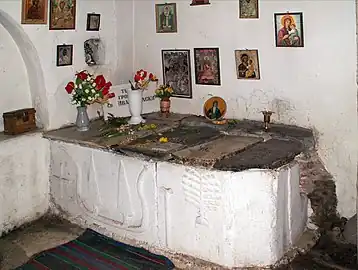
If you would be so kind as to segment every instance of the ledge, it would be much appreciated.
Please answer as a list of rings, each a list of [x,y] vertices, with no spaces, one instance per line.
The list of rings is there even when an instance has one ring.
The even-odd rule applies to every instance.
[[[239,120],[231,121],[225,125],[215,125],[200,116],[176,114],[172,114],[167,118],[160,117],[158,113],[152,113],[144,116],[149,124],[156,124],[157,128],[153,131],[149,130],[136,131],[133,135],[126,135],[110,138],[104,138],[100,136],[100,129],[103,122],[97,120],[92,122],[90,131],[84,132],[78,132],[74,126],[43,133],[45,138],[89,147],[102,149],[128,156],[144,158],[150,160],[163,160],[186,165],[197,166],[228,171],[240,171],[254,168],[261,169],[276,169],[292,161],[298,154],[314,147],[314,140],[312,131],[304,128],[279,124],[272,124],[269,132],[264,132],[262,122],[247,120]],[[162,143],[158,141],[161,136],[169,138],[169,143]]]
[[[35,134],[39,134],[43,132],[43,129],[38,129],[31,131],[15,135],[8,135],[3,133],[5,132],[0,132],[0,143],[6,141],[12,140],[14,139],[18,139],[22,137],[31,136]]]

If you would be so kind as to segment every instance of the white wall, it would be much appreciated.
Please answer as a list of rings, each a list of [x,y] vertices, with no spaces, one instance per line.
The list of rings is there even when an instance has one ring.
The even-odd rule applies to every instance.
[[[0,93],[0,112],[4,112],[18,109],[32,107],[27,72],[22,58],[15,43],[9,33],[0,24],[0,60],[1,58],[0,75],[1,86]],[[3,124],[3,119],[1,115],[0,122],[0,131],[4,131]]]
[[[238,19],[238,1],[211,0],[212,5],[191,7],[188,1],[172,1],[177,3],[178,23],[178,34],[155,34],[155,8],[152,1],[137,0],[135,4],[135,55],[134,68],[146,68],[162,76],[161,61],[161,49],[191,49],[192,65],[192,76],[194,81],[193,47],[219,47],[222,86],[213,86],[193,85],[193,99],[172,99],[172,109],[176,112],[201,114],[203,104],[210,94],[222,96],[228,103],[227,117],[262,119],[260,111],[266,107],[273,109],[275,113],[273,117],[274,121],[309,127],[317,131],[319,152],[327,167],[336,179],[340,213],[350,217],[355,211],[357,166],[356,141],[357,122],[356,105],[356,44],[355,7],[354,0],[338,1],[327,0],[305,1],[282,1],[260,0],[260,19],[248,20]],[[275,48],[274,13],[287,12],[303,12],[305,48]],[[261,80],[257,81],[236,80],[234,49],[259,49],[259,58],[261,70]],[[166,1],[154,1],[159,4]]]
[[[49,142],[43,138],[41,133],[26,135],[0,142],[1,146],[0,159],[0,236],[16,227],[22,226],[25,223],[30,222],[42,216],[49,209]]]
[[[132,70],[132,39],[131,35],[132,31],[132,0],[126,0],[119,1],[111,0],[101,1],[91,0],[77,0],[76,25],[76,30],[54,31],[50,31],[48,25],[21,25],[29,37],[36,49],[40,60],[44,75],[45,81],[43,94],[47,96],[47,104],[49,119],[49,126],[46,128],[57,128],[65,124],[74,122],[76,115],[76,110],[69,102],[69,97],[63,88],[67,83],[74,76],[75,72],[85,68],[88,69],[84,61],[83,42],[87,39],[93,37],[100,37],[104,43],[106,53],[104,66],[97,67],[94,71],[103,74],[115,84],[121,81],[127,81],[130,77],[124,70]],[[56,67],[56,51],[57,45],[64,44],[74,44],[74,51],[73,66],[61,67]],[[1,0],[1,4],[0,8],[11,16],[19,24],[21,20],[21,0]],[[86,27],[87,13],[95,12],[102,14],[101,19],[101,30],[98,32],[86,32]],[[0,63],[6,63],[2,55],[10,53],[12,51],[6,51],[0,55]],[[10,77],[9,82],[15,80]],[[95,115],[95,108],[93,115]]]

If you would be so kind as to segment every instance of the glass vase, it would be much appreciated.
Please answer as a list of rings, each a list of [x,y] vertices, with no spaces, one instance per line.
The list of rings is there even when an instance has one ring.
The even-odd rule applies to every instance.
[[[76,122],[77,130],[81,132],[88,131],[89,129],[89,125],[90,123],[87,111],[87,106],[81,106],[77,107],[77,115]]]

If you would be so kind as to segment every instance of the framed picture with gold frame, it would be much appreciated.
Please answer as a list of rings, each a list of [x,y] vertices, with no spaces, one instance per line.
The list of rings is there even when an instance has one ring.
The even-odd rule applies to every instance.
[[[47,24],[48,2],[48,0],[22,0],[22,6],[21,23],[24,24]]]
[[[50,0],[50,14],[49,29],[52,30],[71,30],[75,29],[76,19],[76,0]]]

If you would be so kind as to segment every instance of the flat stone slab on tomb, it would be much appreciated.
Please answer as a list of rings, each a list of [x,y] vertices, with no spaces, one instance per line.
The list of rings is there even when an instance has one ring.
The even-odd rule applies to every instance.
[[[81,132],[77,131],[77,126],[70,126],[55,130],[46,132],[42,135],[46,138],[51,139],[63,141],[73,143],[84,145],[99,147],[105,147],[99,143],[100,128],[103,124],[103,122],[99,120],[94,120],[96,121],[91,122],[89,131]]]
[[[181,121],[185,118],[190,116],[190,114],[183,114],[171,113],[167,116],[169,117],[162,116],[160,112],[155,112],[143,115],[142,115],[144,119],[145,119],[149,122],[164,122],[173,123],[177,123]]]
[[[171,153],[174,151],[176,151],[185,147],[185,145],[171,142],[163,143],[162,143],[158,141],[148,141],[148,142],[141,144],[134,144],[134,145],[130,143],[128,145],[124,145],[116,147],[113,147],[114,150],[118,150],[118,149],[136,152],[140,152],[147,155],[155,157],[163,156],[164,154]]]
[[[248,169],[256,168],[261,169],[275,169],[284,165],[290,162],[300,153],[304,150],[303,143],[297,140],[289,139],[286,140],[282,139],[270,139],[270,140],[263,142],[257,144],[251,147],[244,151],[234,155],[234,156],[220,160],[214,164],[214,168],[221,170],[234,171],[240,171]]]
[[[259,136],[263,136],[275,138],[294,138],[304,143],[307,148],[314,147],[314,138],[312,130],[296,126],[274,123],[270,124],[270,129],[266,133],[263,127],[264,123],[259,121],[249,120],[245,119],[243,120],[238,120],[235,124],[231,125],[228,130],[228,134],[230,135],[251,134],[255,134]]]
[[[198,165],[207,166],[211,165],[217,161],[235,154],[244,150],[258,143],[263,141],[263,139],[258,137],[236,136],[225,136],[209,142],[188,148],[183,149],[177,152],[173,153],[173,156],[181,160],[184,164],[189,163],[192,165]]]
[[[100,138],[98,142],[102,145],[112,148],[117,146],[130,144],[131,142],[136,140],[136,139],[152,135],[154,133],[159,133],[164,132],[173,128],[173,124],[171,125],[167,125],[164,123],[154,123],[151,121],[147,121],[146,125],[154,124],[157,126],[154,130],[149,129],[135,130],[133,134],[125,134],[108,138],[104,137]]]
[[[191,127],[179,126],[181,127],[171,129],[167,131],[161,133],[150,135],[145,137],[139,138],[130,144],[138,146],[151,142],[158,142],[161,137],[165,137],[169,139],[167,140],[172,143],[181,144],[187,147],[196,145],[207,142],[222,136],[219,131],[208,127]]]
[[[219,130],[224,131],[228,129],[228,124],[224,124],[218,125],[220,124],[215,124],[211,121],[202,116],[199,116],[191,115],[187,117],[186,117],[181,121],[181,125],[185,126],[196,127],[207,127]]]
[[[118,148],[142,153],[146,155],[158,157],[158,155],[162,158],[164,154],[168,155],[181,149],[192,146],[207,142],[217,138],[221,136],[220,132],[211,128],[205,128],[201,127],[197,128],[191,127],[185,127],[181,126],[181,127],[171,129],[167,131],[160,133],[154,134],[144,137],[139,138],[133,141],[126,145],[120,146]],[[159,140],[162,136],[168,138],[168,143],[160,143]]]

